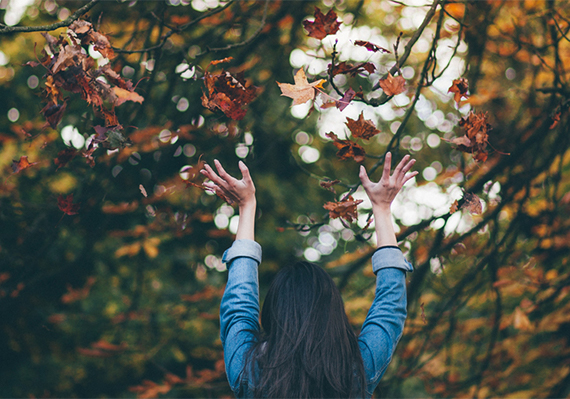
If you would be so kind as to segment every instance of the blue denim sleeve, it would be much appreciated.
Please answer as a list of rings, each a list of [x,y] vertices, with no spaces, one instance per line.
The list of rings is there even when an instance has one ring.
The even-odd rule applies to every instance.
[[[406,291],[405,278],[406,272],[412,272],[414,267],[407,261],[398,247],[385,247],[376,251],[372,257],[372,264],[373,270],[376,275],[376,286],[375,297],[361,330],[358,340],[365,368],[368,398],[373,393],[392,358],[393,353],[402,334],[407,313],[406,306]]]
[[[240,382],[245,363],[245,357],[255,338],[255,332],[259,331],[259,300],[258,277],[258,266],[261,261],[262,248],[257,242],[250,240],[236,240],[233,244],[224,254],[222,259],[228,266],[229,271],[227,283],[220,307],[220,335],[224,350],[224,357],[227,377],[231,388],[237,395],[240,390]]]

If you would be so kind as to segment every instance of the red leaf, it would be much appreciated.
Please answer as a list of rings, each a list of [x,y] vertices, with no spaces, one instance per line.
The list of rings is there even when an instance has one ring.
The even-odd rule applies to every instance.
[[[340,26],[341,22],[337,20],[337,15],[331,8],[325,16],[318,7],[315,7],[315,14],[314,12],[315,20],[311,21],[306,20],[302,22],[305,29],[310,33],[307,34],[311,37],[316,38],[320,40],[324,39],[327,35],[331,34],[335,34],[338,30]]]
[[[405,79],[400,75],[394,77],[389,73],[385,79],[381,79],[379,82],[380,87],[381,87],[387,96],[391,96],[399,94],[405,91]]]
[[[58,206],[61,211],[68,215],[73,215],[78,214],[78,212],[80,205],[79,203],[75,204],[71,203],[73,202],[73,193],[68,195],[68,196],[64,198],[62,194],[58,198]]]
[[[369,51],[378,52],[376,51],[381,51],[385,53],[390,53],[390,51],[375,44],[368,41],[357,40],[354,44],[358,46],[364,46]]]

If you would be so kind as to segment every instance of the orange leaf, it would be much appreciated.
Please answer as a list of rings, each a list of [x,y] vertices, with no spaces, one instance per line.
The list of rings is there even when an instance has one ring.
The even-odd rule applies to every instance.
[[[127,101],[131,101],[141,103],[144,101],[144,97],[140,96],[138,93],[124,89],[120,87],[114,86],[113,91],[117,98],[115,102],[115,106],[119,106]]]
[[[381,87],[387,96],[391,96],[399,94],[405,91],[405,79],[400,75],[394,77],[389,73],[385,79],[381,79],[379,82],[380,87]]]
[[[340,183],[340,180],[336,179],[334,180],[324,180],[320,182],[320,186],[334,193],[336,193],[336,192],[332,186],[337,184]]]
[[[468,83],[467,79],[463,78],[453,80],[453,85],[449,88],[448,92],[450,92],[454,93],[454,102],[459,103],[461,99],[461,97],[468,98],[467,89],[468,91]]]
[[[35,165],[39,162],[36,162],[30,163],[27,156],[21,156],[19,161],[17,161],[13,160],[12,167],[13,173],[15,174],[34,165]]]
[[[357,218],[357,205],[363,202],[363,200],[354,200],[352,196],[349,197],[339,202],[327,202],[323,207],[329,211],[329,215],[332,219],[341,217],[345,219],[350,222]]]

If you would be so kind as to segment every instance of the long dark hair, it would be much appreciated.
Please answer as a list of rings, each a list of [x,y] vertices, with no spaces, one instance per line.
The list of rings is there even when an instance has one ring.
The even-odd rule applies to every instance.
[[[356,336],[345,313],[343,301],[338,289],[329,275],[319,266],[306,262],[300,262],[294,265],[283,268],[274,279],[267,294],[262,308],[261,321],[263,331],[249,353],[246,369],[249,373],[253,373],[255,382],[254,393],[256,397],[281,398],[335,398],[362,397],[366,388],[363,363]]]

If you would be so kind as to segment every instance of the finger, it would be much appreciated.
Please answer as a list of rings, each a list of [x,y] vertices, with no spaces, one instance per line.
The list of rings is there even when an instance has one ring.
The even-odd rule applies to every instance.
[[[384,180],[388,179],[390,175],[391,166],[391,162],[392,158],[391,152],[387,152],[385,156],[385,158],[383,172],[381,179]]]
[[[207,164],[204,167],[207,173],[207,177],[219,186],[224,186],[222,185],[227,184],[227,182],[218,176],[214,170]]]
[[[415,163],[416,161],[415,159],[411,159],[402,169],[402,173],[407,173],[412,167]]]
[[[364,188],[365,188],[372,184],[367,174],[367,172],[364,166],[362,164],[360,167],[359,176],[362,184]]]
[[[403,181],[402,186],[417,175],[420,172],[416,171],[412,171],[414,172],[408,173],[406,174]]]
[[[229,183],[235,183],[236,181],[236,179],[226,172],[222,165],[221,164],[216,158],[214,161],[214,162],[220,176],[221,177]]]
[[[242,174],[242,178],[245,182],[249,183],[253,183],[252,182],[251,176],[249,170],[245,164],[245,163],[240,160],[238,164],[238,166]]]
[[[393,175],[399,177],[399,176],[402,172],[402,170],[404,167],[404,166],[410,157],[407,153],[398,164],[395,169]]]

